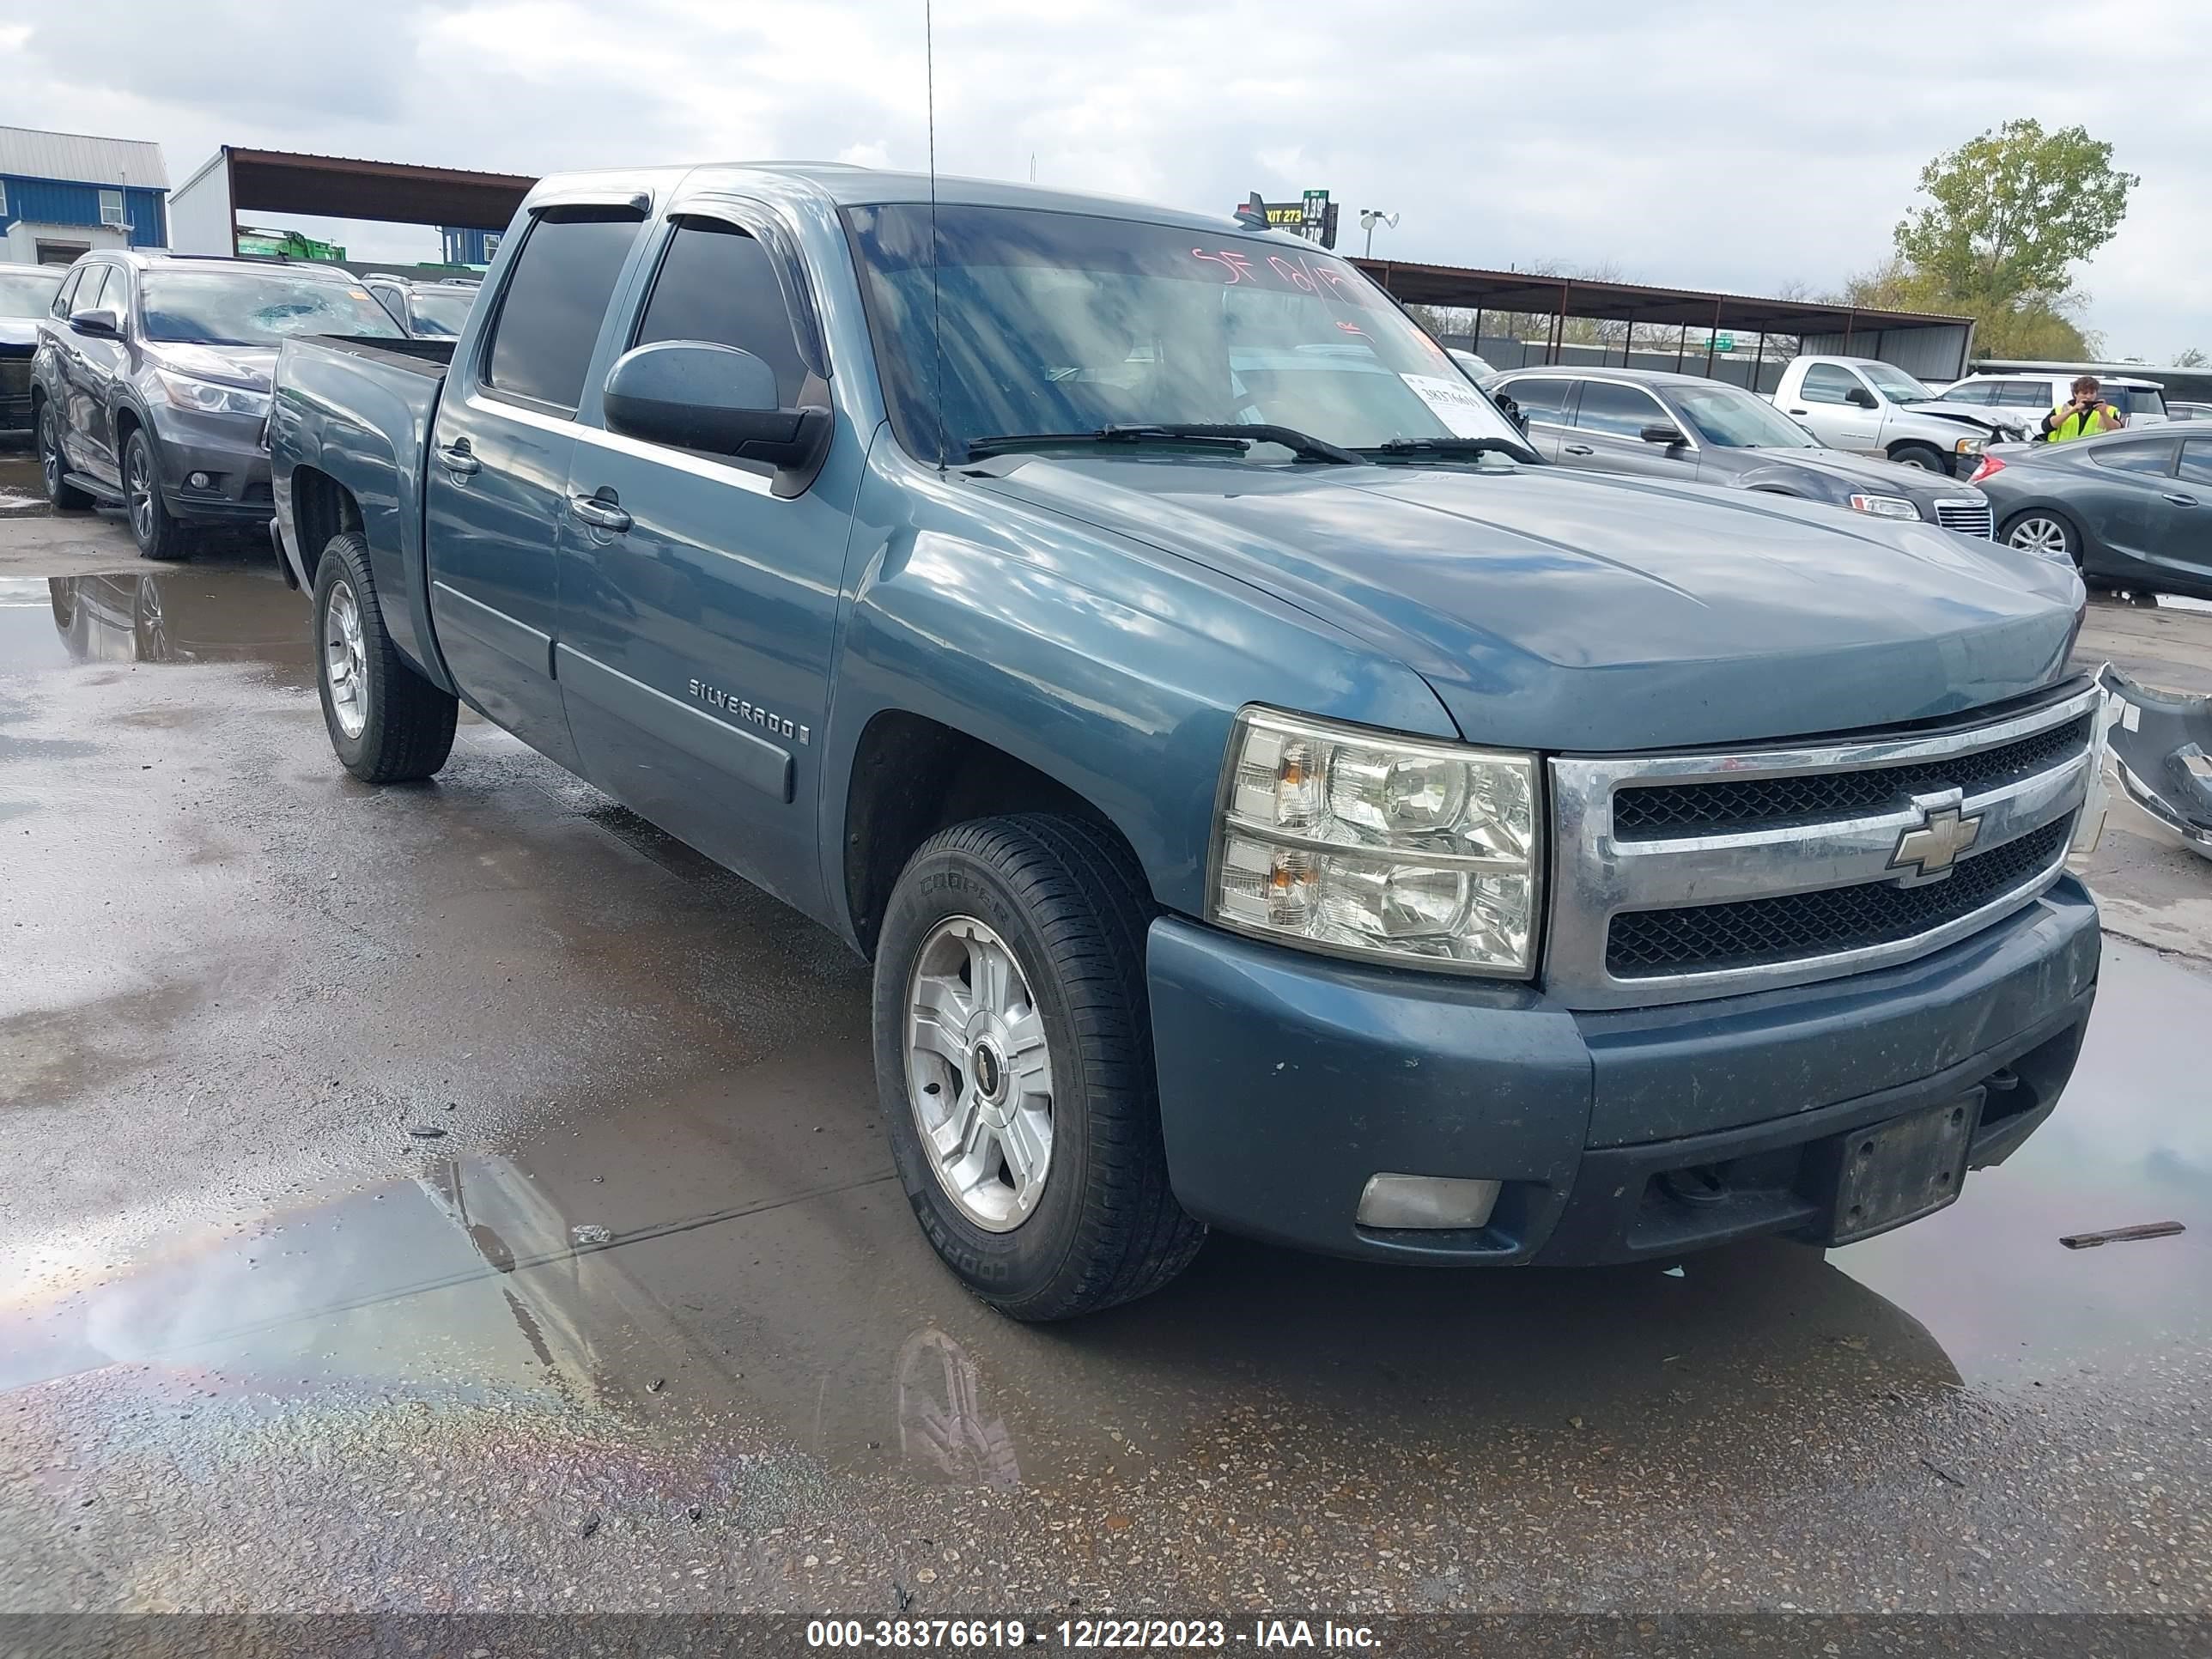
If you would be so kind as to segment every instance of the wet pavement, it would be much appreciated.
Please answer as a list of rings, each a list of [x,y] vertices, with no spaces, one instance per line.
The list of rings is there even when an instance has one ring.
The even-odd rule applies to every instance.
[[[841,945],[477,720],[434,786],[370,790],[331,761],[313,692],[302,602],[255,548],[154,569],[100,519],[25,540],[44,521],[0,527],[0,1608],[765,1608],[899,1611],[1770,1607],[2176,1611],[2212,1602],[2212,1132],[2201,1060],[2212,1000],[2212,869],[2117,822],[2090,868],[2124,932],[2168,929],[2163,952],[2114,936],[2087,1050],[2062,1110],[2016,1157],[1928,1221],[1839,1252],[1766,1243],[1644,1268],[1497,1274],[1376,1269],[1219,1240],[1164,1295],[1071,1328],[1015,1327],[962,1294],[920,1240],[883,1150],[867,1059],[867,972]],[[2212,616],[2100,605],[2086,648],[2212,668]],[[2172,1218],[2182,1236],[2069,1252],[2059,1235]]]

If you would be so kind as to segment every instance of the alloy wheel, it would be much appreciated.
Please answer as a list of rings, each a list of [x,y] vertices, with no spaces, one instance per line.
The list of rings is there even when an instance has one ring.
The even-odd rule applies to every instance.
[[[2038,515],[2024,518],[2014,526],[2007,538],[2008,545],[2047,557],[2061,557],[2069,556],[2068,537],[2065,527],[2054,519]]]
[[[366,724],[368,707],[365,651],[359,605],[349,583],[341,578],[331,589],[322,630],[323,662],[331,709],[343,732],[349,739],[360,738]]]
[[[905,1046],[908,1095],[923,1147],[935,1177],[966,1218],[988,1232],[1011,1232],[1030,1215],[1043,1193],[1053,1151],[1053,1072],[1044,1024],[1028,982],[1008,945],[991,927],[970,916],[953,916],[939,923],[924,940],[908,978]]]

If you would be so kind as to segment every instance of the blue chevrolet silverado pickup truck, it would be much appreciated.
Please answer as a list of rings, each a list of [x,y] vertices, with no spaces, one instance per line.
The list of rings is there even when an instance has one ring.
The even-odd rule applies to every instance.
[[[1468,1265],[1632,1261],[1771,1232],[1835,1244],[1928,1214],[2049,1115],[2073,1066],[2096,988],[2098,916],[2064,860],[2096,806],[2097,691],[2067,668],[2084,593],[2070,567],[1940,530],[1786,501],[1550,467],[1383,292],[1314,246],[1234,221],[989,183],[782,165],[562,175],[532,191],[457,342],[289,340],[277,366],[270,434],[280,559],[311,599],[323,712],[341,762],[370,782],[430,777],[448,755],[459,702],[811,916],[873,960],[875,1068],[896,1170],[928,1241],[976,1293],[1018,1318],[1062,1318],[1152,1291],[1189,1261],[1208,1224],[1356,1258]]]

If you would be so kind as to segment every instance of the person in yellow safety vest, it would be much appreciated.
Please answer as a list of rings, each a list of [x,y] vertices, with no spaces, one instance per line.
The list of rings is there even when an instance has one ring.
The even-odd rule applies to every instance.
[[[2057,442],[2126,427],[2126,418],[2113,406],[2100,400],[2100,382],[2094,376],[2084,375],[2073,381],[2071,399],[2047,414],[2041,423],[2041,431],[2046,441]]]

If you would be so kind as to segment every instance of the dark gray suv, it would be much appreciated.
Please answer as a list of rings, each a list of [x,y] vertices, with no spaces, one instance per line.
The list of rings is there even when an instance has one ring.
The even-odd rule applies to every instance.
[[[1738,488],[1820,501],[1871,515],[1934,523],[1962,534],[1990,536],[1991,508],[1979,489],[1940,473],[1826,447],[1770,403],[1735,385],[1688,374],[1613,368],[1535,368],[1501,373],[1482,382],[1487,392],[1515,400],[1534,446],[1549,460],[1589,469]]]
[[[381,306],[346,271],[322,268],[105,251],[86,255],[72,267],[40,326],[32,373],[32,410],[46,493],[57,510],[125,506],[142,556],[165,560],[189,557],[191,528],[212,525],[264,526],[274,514],[262,432],[276,348],[286,335],[306,333],[404,338]]]

